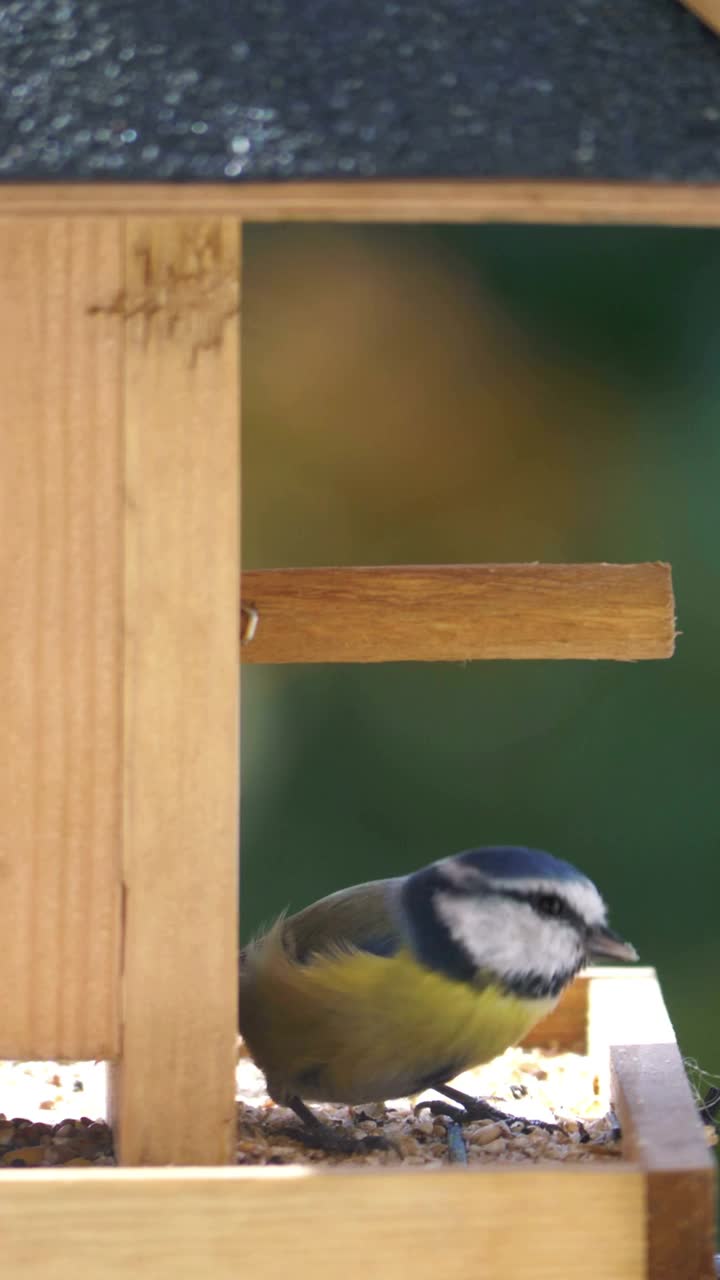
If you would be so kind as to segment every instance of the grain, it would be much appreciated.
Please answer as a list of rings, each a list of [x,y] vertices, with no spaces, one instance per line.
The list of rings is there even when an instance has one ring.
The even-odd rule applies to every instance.
[[[621,1155],[615,1121],[609,1111],[609,1099],[595,1065],[584,1055],[513,1048],[493,1062],[458,1077],[455,1086],[472,1095],[485,1097],[495,1106],[526,1122],[513,1124],[485,1119],[462,1125],[470,1167],[502,1161],[513,1163],[546,1160],[590,1162],[599,1155]],[[309,1148],[291,1134],[302,1131],[293,1113],[274,1105],[265,1092],[264,1079],[240,1045],[237,1075],[237,1156],[239,1165],[275,1164],[304,1165],[435,1165],[448,1163],[447,1117],[430,1115],[426,1110],[414,1115],[414,1103],[438,1097],[430,1091],[416,1099],[398,1099],[353,1108],[326,1103],[312,1108],[327,1124],[359,1139],[367,1135],[384,1137],[389,1149],[349,1155],[330,1154]],[[552,1132],[527,1124],[528,1119],[559,1123],[559,1129]]]
[[[474,1096],[481,1096],[521,1120],[513,1123],[484,1119],[462,1125],[469,1166],[480,1167],[501,1163],[523,1166],[543,1160],[562,1164],[613,1160],[622,1155],[615,1118],[611,1112],[606,1084],[592,1059],[577,1053],[515,1048],[489,1064],[457,1077],[456,1086]],[[389,1149],[351,1155],[330,1154],[306,1147],[294,1136],[301,1128],[293,1113],[272,1103],[266,1092],[263,1077],[240,1044],[236,1077],[236,1159],[241,1166],[314,1165],[440,1166],[448,1163],[447,1117],[413,1109],[418,1099],[398,1099],[351,1108],[327,1103],[313,1108],[326,1123],[356,1137],[384,1137]],[[102,1063],[0,1063],[0,1165],[0,1176],[4,1168],[41,1166],[74,1167],[115,1164],[112,1133],[108,1125],[103,1086],[106,1070]],[[551,1132],[528,1121],[556,1121],[559,1127]],[[430,1090],[421,1099],[438,1099]]]

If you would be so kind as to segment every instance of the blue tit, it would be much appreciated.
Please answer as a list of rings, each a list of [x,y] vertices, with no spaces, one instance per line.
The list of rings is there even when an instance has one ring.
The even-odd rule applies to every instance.
[[[415,1094],[431,1087],[469,1106],[470,1100],[447,1085],[458,1073],[492,1059],[522,1039],[555,1005],[564,989],[588,959],[637,960],[636,951],[607,926],[607,908],[593,882],[573,866],[545,852],[524,847],[498,846],[465,851],[435,862],[407,876],[374,881],[341,890],[276,923],[242,952],[240,978],[240,1029],[250,1054],[265,1075],[270,1097],[296,1111],[309,1130],[323,1128],[304,1100],[358,1104]]]

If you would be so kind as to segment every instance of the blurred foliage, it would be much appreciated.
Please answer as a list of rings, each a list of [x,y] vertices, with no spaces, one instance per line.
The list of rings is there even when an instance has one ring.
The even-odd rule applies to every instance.
[[[720,1026],[715,989],[720,964],[717,712],[720,615],[720,233],[695,230],[487,226],[447,228],[280,226],[246,230],[244,378],[244,562],[248,568],[305,564],[668,559],[673,566],[681,638],[671,661],[635,664],[540,662],[245,669],[243,699],[243,933],[289,904],[295,908],[335,888],[367,878],[400,873],[467,846],[495,842],[533,843],[574,861],[595,878],[611,904],[611,920],[658,969],[683,1049],[709,1071],[720,1071]]]

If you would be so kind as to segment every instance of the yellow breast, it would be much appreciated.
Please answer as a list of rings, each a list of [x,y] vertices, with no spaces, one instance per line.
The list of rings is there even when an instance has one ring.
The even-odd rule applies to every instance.
[[[270,934],[251,958],[241,983],[241,1028],[253,1058],[265,1073],[271,1095],[281,1102],[293,1093],[307,1099],[359,1103],[408,1095],[495,1057],[524,1036],[555,1004],[555,999],[531,1000],[512,997],[495,987],[476,988],[466,983],[452,981],[419,965],[407,949],[388,959],[359,951],[343,952],[300,965],[288,958],[277,936]]]

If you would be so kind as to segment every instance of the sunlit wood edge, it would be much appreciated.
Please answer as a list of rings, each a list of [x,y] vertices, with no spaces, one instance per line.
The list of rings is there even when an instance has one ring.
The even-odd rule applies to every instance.
[[[391,1181],[405,1178],[457,1176],[467,1177],[467,1170],[446,1166],[433,1170],[422,1166],[394,1168],[369,1165],[348,1166],[344,1165],[327,1166],[320,1163],[313,1165],[247,1167],[225,1166],[111,1167],[4,1168],[1,1175],[3,1188],[12,1183],[20,1185],[33,1182],[48,1185],[62,1185],[69,1179],[82,1184],[110,1180],[133,1186],[145,1182],[161,1186],[166,1183],[203,1184],[208,1181],[217,1183],[294,1182],[328,1176],[368,1178],[381,1177]],[[557,1173],[560,1177],[610,1174],[620,1172],[638,1173],[643,1170],[640,1161],[609,1162],[588,1167],[584,1165],[560,1164],[557,1160],[547,1159],[534,1161],[526,1167],[497,1162],[471,1171],[474,1176],[516,1176],[537,1171]]]

